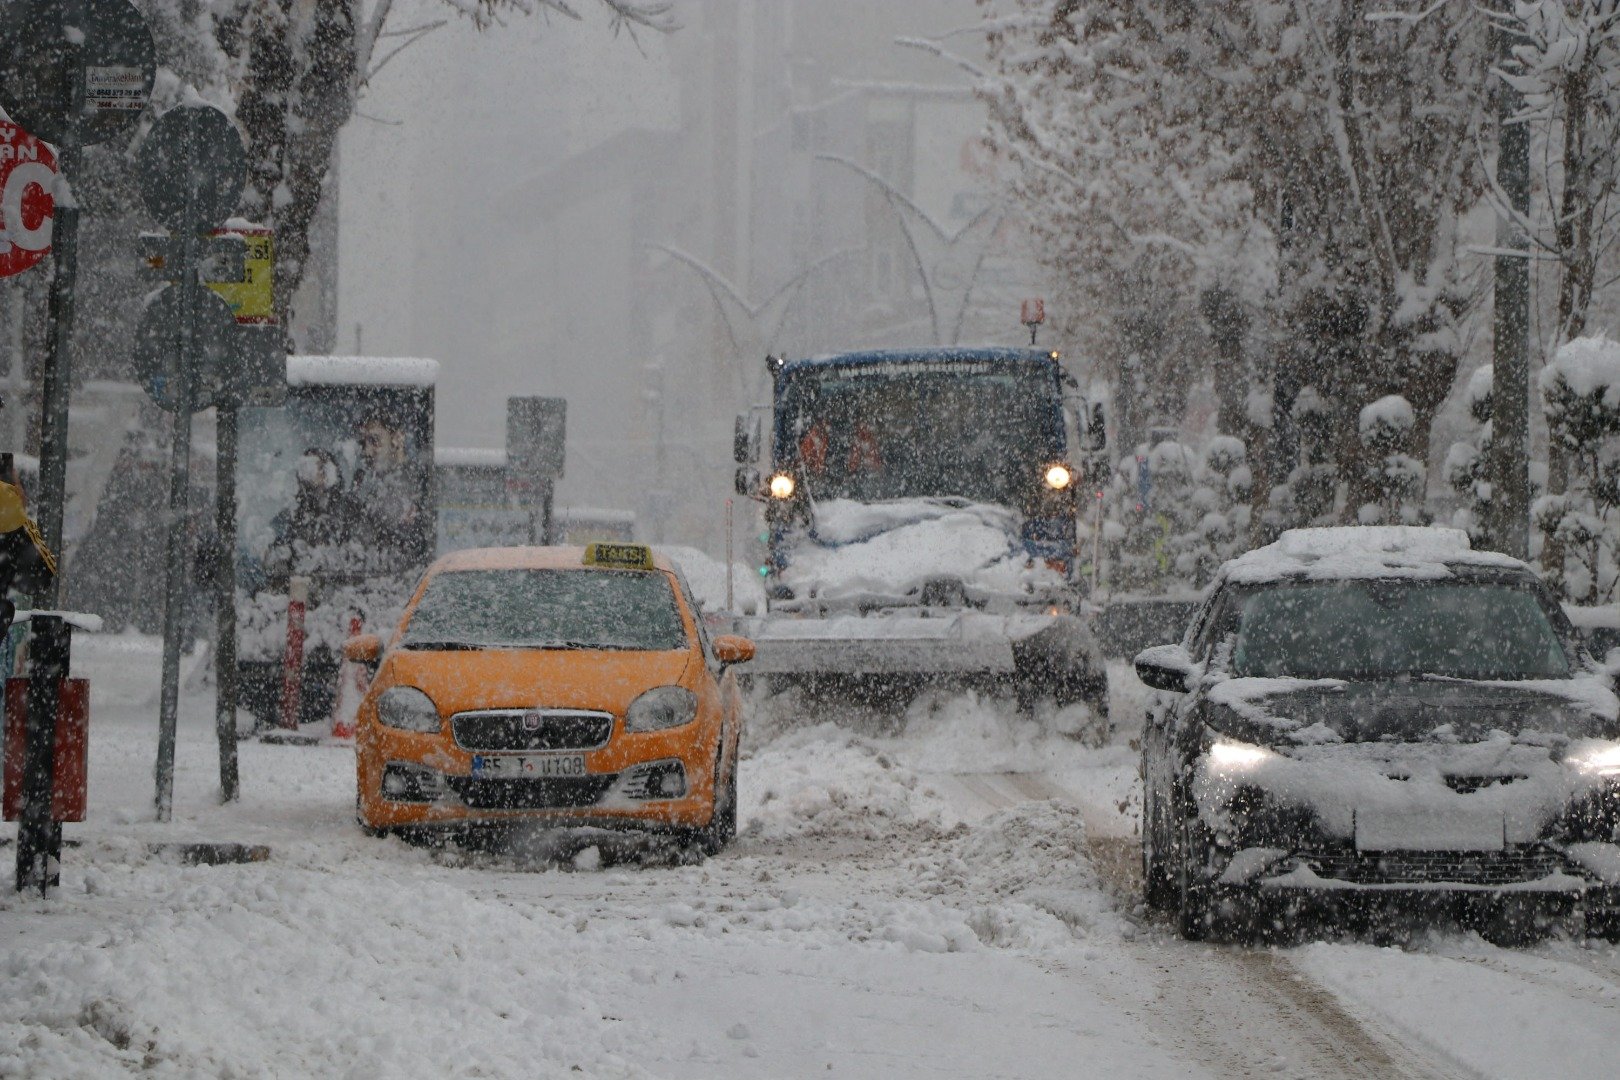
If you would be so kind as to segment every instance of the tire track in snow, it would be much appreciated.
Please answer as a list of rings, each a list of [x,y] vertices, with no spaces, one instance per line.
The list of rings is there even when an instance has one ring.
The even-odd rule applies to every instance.
[[[1473,1075],[1429,1045],[1418,1045],[1347,1010],[1333,993],[1302,974],[1281,954],[1201,945],[1168,938],[1122,944],[1121,962],[1136,972],[1116,980],[1106,964],[1070,971],[1070,976],[1103,993],[1156,1029],[1160,1037],[1219,1076],[1386,1077],[1453,1078]],[[1078,806],[1087,825],[1087,848],[1105,886],[1128,912],[1138,907],[1140,894],[1139,840],[1116,834],[1117,827],[1099,810],[1040,773],[962,774],[952,778],[982,803],[996,810],[1022,802],[1054,799]],[[1144,974],[1157,991],[1151,1000],[1134,999],[1128,988],[1141,985]]]

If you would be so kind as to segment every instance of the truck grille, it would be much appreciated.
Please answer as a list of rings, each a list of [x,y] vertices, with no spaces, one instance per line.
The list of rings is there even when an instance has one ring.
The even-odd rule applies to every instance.
[[[469,751],[518,751],[589,750],[605,745],[611,736],[614,719],[611,713],[591,711],[555,710],[487,710],[457,713],[451,719],[451,730],[457,745]]]
[[[594,774],[582,777],[506,780],[490,780],[453,776],[446,777],[446,782],[466,805],[474,809],[504,810],[581,808],[595,805],[615,782],[618,774]]]
[[[1312,867],[1319,876],[1355,884],[1435,884],[1506,885],[1534,881],[1568,870],[1568,865],[1561,855],[1545,847],[1523,846],[1499,852],[1402,851],[1371,854],[1342,849],[1325,852],[1301,853],[1299,860]]]

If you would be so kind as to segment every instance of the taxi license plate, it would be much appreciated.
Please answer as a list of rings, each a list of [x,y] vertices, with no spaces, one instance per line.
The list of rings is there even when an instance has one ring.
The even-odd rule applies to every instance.
[[[569,777],[581,777],[586,775],[584,755],[558,755],[510,754],[506,755],[477,755],[472,760],[472,776],[477,779],[535,779]]]

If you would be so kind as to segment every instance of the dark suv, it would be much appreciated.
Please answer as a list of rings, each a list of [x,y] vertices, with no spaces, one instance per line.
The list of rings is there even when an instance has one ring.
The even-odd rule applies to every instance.
[[[1160,691],[1150,708],[1143,744],[1145,891],[1149,905],[1173,911],[1186,938],[1289,935],[1316,913],[1354,920],[1399,908],[1455,917],[1499,940],[1532,936],[1550,920],[1582,918],[1590,932],[1613,936],[1620,899],[1620,710],[1610,679],[1582,650],[1564,613],[1528,567],[1504,556],[1471,550],[1465,535],[1454,530],[1376,527],[1296,530],[1223,566],[1181,644],[1148,649],[1135,660],[1141,680]]]

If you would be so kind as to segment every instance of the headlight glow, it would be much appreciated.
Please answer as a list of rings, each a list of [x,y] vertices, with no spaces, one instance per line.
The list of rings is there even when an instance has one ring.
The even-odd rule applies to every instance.
[[[648,732],[677,727],[690,723],[695,717],[697,705],[696,695],[681,686],[668,685],[654,688],[643,693],[632,702],[625,714],[625,731],[630,732]]]
[[[1570,757],[1566,760],[1567,764],[1588,775],[1603,777],[1613,777],[1620,776],[1620,746],[1609,745]]]
[[[417,688],[396,686],[385,691],[377,700],[378,719],[385,725],[402,730],[437,734],[441,729],[441,718],[433,701],[426,693]]]
[[[1054,490],[1063,490],[1070,486],[1073,480],[1072,471],[1065,465],[1060,463],[1051,465],[1044,474],[1044,480],[1047,486]]]
[[[796,490],[796,482],[791,475],[784,473],[775,473],[769,481],[769,491],[772,497],[782,501],[791,498]]]
[[[1246,771],[1275,758],[1276,754],[1260,746],[1223,739],[1213,743],[1208,752],[1210,763],[1217,768],[1228,771]]]

